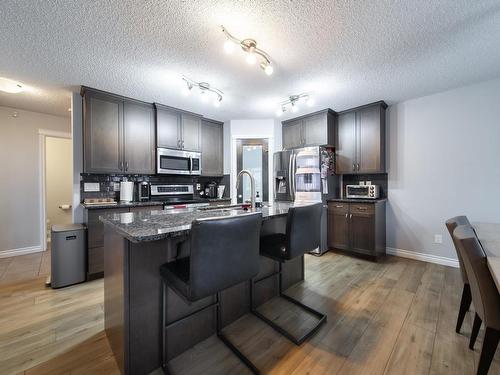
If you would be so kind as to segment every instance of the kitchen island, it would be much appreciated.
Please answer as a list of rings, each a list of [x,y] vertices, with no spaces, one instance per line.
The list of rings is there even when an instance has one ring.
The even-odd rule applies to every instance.
[[[178,255],[176,246],[188,236],[193,219],[241,215],[252,210],[218,208],[206,210],[200,209],[187,209],[109,214],[99,218],[105,224],[104,253],[104,302],[106,334],[122,374],[147,374],[161,366],[161,338],[162,334],[161,317],[161,281],[159,269],[162,264],[175,260]],[[168,329],[167,336],[169,360],[215,333],[215,310],[209,309],[177,323]],[[249,312],[250,289],[247,281],[221,292],[222,314],[222,327],[226,326]],[[214,302],[215,295],[189,304],[168,288],[166,317],[170,323]],[[272,206],[254,210],[262,213],[262,233],[285,232],[287,212],[294,203],[277,203]],[[302,280],[304,276],[304,258],[300,257],[283,264],[283,285],[285,289]],[[261,282],[254,290],[254,301],[257,306],[276,296],[278,291],[277,278],[271,277]],[[258,279],[274,272],[277,266],[271,259],[261,257]]]

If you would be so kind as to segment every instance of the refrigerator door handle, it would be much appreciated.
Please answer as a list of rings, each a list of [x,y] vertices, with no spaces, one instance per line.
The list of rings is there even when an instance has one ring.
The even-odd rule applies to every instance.
[[[295,179],[296,173],[296,159],[297,155],[295,154],[293,154],[292,159],[292,167],[291,180],[293,184],[292,185],[292,197],[295,202],[296,188],[296,183]]]
[[[292,200],[294,200],[293,183],[293,175],[292,171],[293,159],[293,153],[290,153],[289,159],[288,172],[288,183],[290,192],[290,196]]]

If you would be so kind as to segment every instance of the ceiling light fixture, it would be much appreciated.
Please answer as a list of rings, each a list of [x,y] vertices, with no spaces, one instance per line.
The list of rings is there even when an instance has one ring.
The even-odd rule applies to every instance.
[[[182,92],[186,97],[191,92],[194,87],[198,88],[200,93],[200,98],[202,102],[208,102],[211,95],[213,98],[213,103],[215,107],[219,107],[223,98],[223,92],[220,90],[213,87],[208,83],[204,82],[197,82],[192,80],[187,77],[183,76],[182,79],[184,81],[185,85],[182,90]]]
[[[6,78],[2,77],[0,77],[0,78],[0,91],[3,91],[9,93],[19,93],[25,90],[23,86],[22,83]]]
[[[312,107],[314,104],[314,99],[310,93],[301,93],[301,94],[289,96],[287,99],[279,103],[279,107],[276,111],[276,116],[279,117],[289,109],[292,113],[297,113],[300,109],[297,103],[304,101],[308,107]]]
[[[257,42],[253,39],[248,39],[240,40],[236,38],[227,31],[225,27],[221,25],[222,31],[226,37],[226,40],[224,44],[224,49],[226,53],[231,54],[234,50],[235,45],[239,45],[246,54],[246,62],[251,65],[255,64],[257,61],[257,55],[262,59],[259,65],[264,72],[268,75],[272,75],[274,71],[271,61],[270,56],[265,52],[257,47]]]

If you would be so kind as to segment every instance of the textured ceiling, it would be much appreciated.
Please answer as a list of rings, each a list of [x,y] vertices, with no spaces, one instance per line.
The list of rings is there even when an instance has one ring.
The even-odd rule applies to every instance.
[[[26,93],[16,95],[0,94],[0,104],[62,115],[68,115],[70,91],[84,85],[151,102],[155,101],[200,113],[218,120],[273,117],[278,101],[288,95],[308,91],[316,92],[316,110],[328,107],[339,110],[381,99],[390,103],[500,76],[500,1],[441,0],[357,1],[245,1],[223,0],[187,1],[152,1],[110,0],[106,1],[26,0],[1,0],[0,5],[0,75],[19,80],[30,86]],[[224,37],[219,27],[223,23],[234,36],[256,38],[259,46],[272,56],[276,73],[269,77],[256,67],[247,65],[239,52],[230,56],[223,53]],[[225,92],[223,104],[218,110],[209,103],[203,103],[194,95],[186,98],[181,95],[179,77],[182,73],[197,81],[206,81]]]

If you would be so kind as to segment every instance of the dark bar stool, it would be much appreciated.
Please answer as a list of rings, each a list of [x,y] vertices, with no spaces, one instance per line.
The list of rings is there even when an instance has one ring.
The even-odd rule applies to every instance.
[[[446,221],[446,226],[448,230],[453,241],[459,263],[460,270],[463,283],[463,288],[460,306],[456,326],[456,332],[460,334],[461,327],[466,314],[470,307],[472,299],[469,282],[460,252],[458,249],[458,245],[453,235],[453,232],[457,226],[466,225],[470,225],[470,223],[466,216],[456,216]]]
[[[162,265],[160,270],[163,281],[163,300],[162,323],[163,330],[162,351],[162,363],[165,374],[170,374],[167,359],[167,329],[172,326],[194,315],[211,308],[216,307],[216,333],[223,343],[255,374],[259,374],[258,369],[222,334],[221,319],[221,305],[220,292],[230,287],[251,279],[258,273],[259,265],[259,241],[262,217],[260,213],[250,213],[236,216],[194,220],[187,240],[181,244],[181,252],[191,254],[184,258]],[[188,303],[194,302],[212,295],[216,295],[216,301],[209,305],[173,322],[166,324],[167,298],[167,287],[171,288]]]
[[[471,290],[472,298],[476,312],[470,340],[469,348],[473,349],[481,324],[484,323],[485,327],[485,334],[479,362],[477,372],[478,375],[485,375],[487,374],[500,339],[500,295],[492,276],[488,268],[486,255],[473,229],[470,225],[459,226],[454,230],[453,234],[458,244],[458,248],[461,254],[469,281]]]
[[[308,252],[317,248],[320,244],[320,229],[321,225],[322,203],[290,208],[288,212],[285,234],[279,233],[275,233],[261,237],[260,244],[260,254],[278,262],[279,271],[260,279],[251,282],[251,305],[252,313],[297,345],[299,345],[316,332],[323,323],[326,322],[327,316],[298,301],[283,293],[282,286],[282,265],[285,261],[290,260],[303,255]],[[253,288],[254,284],[276,275],[279,277],[279,296],[291,302],[318,317],[319,321],[312,329],[301,337],[297,338],[293,335],[257,311],[254,306],[253,301]]]

